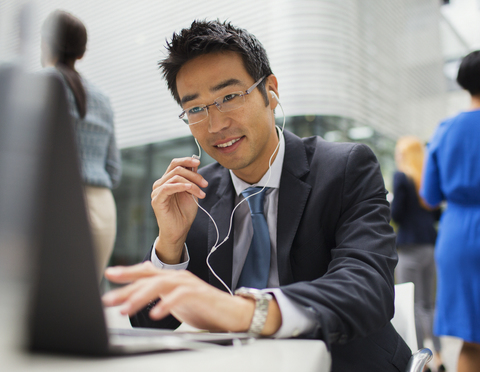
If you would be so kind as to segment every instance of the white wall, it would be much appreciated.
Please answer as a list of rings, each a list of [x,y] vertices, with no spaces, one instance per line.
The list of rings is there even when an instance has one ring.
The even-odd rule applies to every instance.
[[[442,13],[451,23],[459,34],[466,42],[469,47],[473,50],[480,49],[480,0],[451,0],[449,4],[442,6]]]
[[[165,39],[171,37],[172,33],[188,26],[194,18],[229,20],[234,24],[247,29],[261,40],[269,55],[273,70],[279,81],[280,96],[287,116],[300,115],[333,115],[353,119],[358,126],[369,126],[393,138],[406,133],[428,138],[438,122],[445,114],[445,96],[438,26],[439,6],[437,0],[255,0],[220,2],[216,0],[193,1],[189,0],[139,0],[135,2],[123,0],[47,0],[35,2],[36,10],[33,26],[32,49],[27,59],[30,70],[39,69],[39,26],[49,12],[57,8],[70,11],[84,21],[89,33],[88,49],[83,61],[79,61],[78,68],[82,74],[104,90],[111,98],[115,112],[118,141],[122,148],[189,135],[189,129],[177,119],[179,108],[171,97],[157,68],[157,61],[164,56]],[[0,49],[7,58],[18,50],[18,39],[14,32],[13,16],[25,0],[2,0],[0,4]]]

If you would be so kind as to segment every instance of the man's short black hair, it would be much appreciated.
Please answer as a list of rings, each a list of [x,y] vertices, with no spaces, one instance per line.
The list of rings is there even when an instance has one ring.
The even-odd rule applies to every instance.
[[[159,67],[161,68],[168,87],[177,103],[181,104],[176,85],[176,76],[183,65],[187,62],[201,55],[226,51],[238,52],[241,56],[246,70],[255,82],[262,77],[272,74],[266,51],[262,45],[255,36],[243,29],[237,28],[226,21],[222,23],[218,20],[212,21],[202,21],[196,20],[191,24],[190,28],[183,29],[178,33],[174,33],[170,42],[167,41],[167,46],[168,56],[163,60],[159,62]],[[258,87],[264,97],[266,105],[268,105],[268,99],[265,87],[265,79]]]
[[[470,53],[464,57],[459,68],[457,77],[457,81],[460,86],[468,91],[473,96],[480,95],[480,50],[478,50]]]

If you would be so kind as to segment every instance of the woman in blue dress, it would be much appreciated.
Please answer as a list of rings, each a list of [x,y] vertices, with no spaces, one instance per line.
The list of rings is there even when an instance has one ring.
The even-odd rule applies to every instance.
[[[436,313],[434,327],[436,335],[447,335],[461,338],[463,343],[458,362],[458,371],[480,371],[480,51],[475,51],[466,56],[460,65],[457,81],[464,89],[468,90],[471,96],[471,104],[470,109],[442,122],[437,129],[429,144],[422,185],[421,195],[429,205],[436,206],[443,201],[447,201],[447,206],[442,216],[436,246],[435,256],[438,276]]]

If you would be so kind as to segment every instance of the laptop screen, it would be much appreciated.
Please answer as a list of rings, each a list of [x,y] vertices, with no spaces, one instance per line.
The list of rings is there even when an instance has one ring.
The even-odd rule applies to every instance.
[[[11,72],[3,74],[2,80],[9,82],[0,94],[0,107],[4,108],[0,133],[7,134],[2,141],[10,137],[10,144],[3,147],[0,160],[0,177],[10,175],[15,182],[4,182],[0,184],[1,198],[9,207],[3,207],[0,216],[2,232],[15,230],[13,236],[24,241],[25,252],[16,259],[24,264],[22,270],[30,285],[25,344],[32,350],[91,354],[108,354],[108,339],[98,285],[92,242],[83,195],[82,183],[73,129],[68,110],[64,87],[58,76],[51,74],[24,74],[17,71],[13,76]],[[12,240],[1,237],[2,251],[8,251]],[[22,227],[24,221],[28,228]]]

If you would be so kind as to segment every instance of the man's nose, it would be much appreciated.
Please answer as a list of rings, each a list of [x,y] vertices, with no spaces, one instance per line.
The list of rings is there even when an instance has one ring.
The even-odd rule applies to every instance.
[[[217,133],[221,131],[229,126],[230,120],[227,115],[223,114],[225,113],[220,112],[216,106],[210,106],[209,109],[208,121],[209,121],[208,125],[208,129],[209,133]]]

